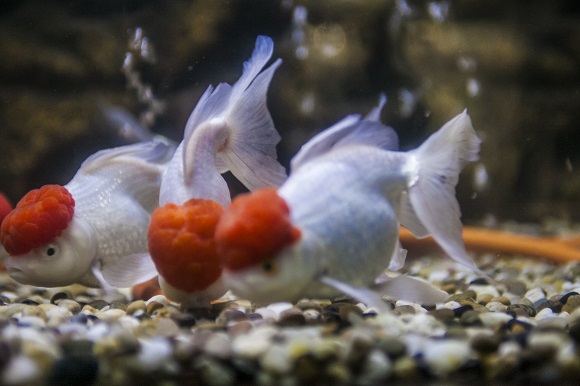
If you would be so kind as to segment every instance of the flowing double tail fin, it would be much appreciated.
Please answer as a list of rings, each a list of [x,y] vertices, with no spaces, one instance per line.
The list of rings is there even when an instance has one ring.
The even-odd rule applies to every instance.
[[[216,155],[215,166],[220,173],[230,170],[245,186],[251,190],[264,186],[279,186],[286,178],[286,170],[277,160],[276,146],[280,139],[267,107],[267,91],[274,73],[281,63],[280,58],[264,71],[261,70],[269,60],[273,51],[273,41],[265,36],[259,36],[256,41],[256,45],[251,57],[244,65],[243,73],[239,80],[232,86],[226,83],[220,83],[214,90],[211,86],[205,92],[188,120],[184,135],[184,147],[183,156],[184,174],[187,184],[199,167],[194,159],[199,152],[194,151],[200,142],[207,143],[214,141]]]
[[[455,189],[460,171],[468,163],[477,160],[481,140],[477,137],[466,110],[445,124],[439,131],[432,135],[418,148],[407,153],[409,157],[407,164],[412,174],[410,187],[404,196],[401,211],[401,223],[418,237],[432,236],[447,254],[456,261],[469,268],[487,277],[484,273],[480,271],[466,251],[462,237],[462,224],[460,220],[461,214],[458,202],[455,197]]]

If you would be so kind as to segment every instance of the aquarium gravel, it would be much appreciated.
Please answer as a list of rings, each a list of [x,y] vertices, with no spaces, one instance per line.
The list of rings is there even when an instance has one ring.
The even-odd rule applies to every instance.
[[[367,385],[401,383],[458,383],[488,381],[507,383],[535,382],[558,383],[577,380],[580,375],[580,264],[561,266],[527,258],[478,256],[477,262],[496,282],[492,283],[461,269],[441,256],[428,256],[411,260],[407,263],[407,274],[424,278],[450,294],[442,304],[428,305],[385,299],[392,312],[378,314],[374,309],[346,298],[316,300],[304,299],[295,304],[285,303],[254,305],[244,300],[220,299],[209,309],[182,310],[160,294],[147,300],[130,300],[130,291],[106,292],[79,286],[46,289],[16,284],[3,272],[0,277],[0,383],[4,385],[128,385],[132,384],[267,385],[342,384]]]

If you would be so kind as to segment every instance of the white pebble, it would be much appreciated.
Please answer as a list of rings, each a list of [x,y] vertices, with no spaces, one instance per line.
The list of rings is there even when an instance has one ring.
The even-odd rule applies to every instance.
[[[511,315],[499,312],[485,312],[479,314],[479,317],[482,322],[484,326],[489,327],[496,328],[500,327],[506,323],[510,320],[513,319]]]
[[[267,308],[271,310],[279,317],[283,312],[293,308],[293,304],[288,302],[276,302],[278,303],[273,303],[267,306]]]
[[[500,296],[500,295],[496,287],[491,285],[479,285],[473,284],[468,287],[469,290],[473,290],[477,293],[477,297],[476,301],[481,301],[480,297],[484,295],[491,295],[492,297],[496,297]]]
[[[155,370],[163,367],[171,356],[172,352],[172,348],[170,342],[164,338],[153,338],[149,340],[142,340],[141,343],[138,358],[145,369]]]
[[[168,305],[168,301],[166,297],[163,295],[156,295],[147,300],[146,303],[147,307],[150,303],[155,302],[159,303],[165,306]]]
[[[275,311],[269,308],[261,307],[263,308],[257,308],[254,312],[262,316],[263,320],[268,321],[276,321],[278,320],[278,316]]]
[[[204,351],[209,354],[217,358],[225,359],[229,357],[232,350],[229,336],[223,332],[216,332],[209,337],[204,346]]]
[[[121,317],[127,315],[125,311],[121,309],[107,309],[109,310],[101,311],[97,312],[96,315],[100,320],[105,321],[112,321],[117,320]]]
[[[392,374],[393,370],[391,361],[384,352],[378,349],[373,349],[368,355],[363,365],[361,373],[356,382],[359,385],[373,385],[380,384]]]
[[[505,305],[499,302],[490,302],[485,305],[488,310],[492,312],[501,312],[506,311],[508,307]]]
[[[288,348],[284,345],[274,344],[264,353],[260,359],[260,363],[263,368],[268,371],[277,374],[284,374],[288,373],[292,370],[293,366],[290,356]]]
[[[264,353],[271,345],[271,338],[278,333],[276,329],[269,326],[259,327],[252,330],[247,334],[238,335],[232,342],[232,350],[235,354],[248,359],[255,359]]]
[[[553,311],[549,308],[546,307],[536,314],[535,319],[538,321],[554,315]]]
[[[436,309],[455,309],[461,307],[461,304],[455,301],[451,301],[441,304],[436,304]]]
[[[38,330],[42,330],[46,327],[46,323],[45,322],[42,318],[35,316],[23,316],[18,319],[18,321],[21,326],[25,326],[34,328]]]
[[[541,287],[537,287],[531,289],[525,293],[524,298],[526,298],[532,302],[533,303],[537,302],[538,300],[543,299],[547,296]]]
[[[446,329],[445,325],[430,315],[424,314],[416,314],[414,315],[409,315],[410,319],[406,327],[407,331],[425,335],[426,336],[441,336],[445,333]]]
[[[498,349],[498,353],[501,357],[518,355],[521,351],[521,347],[517,342],[513,341],[508,341],[501,343]]]
[[[22,355],[20,355],[13,358],[12,359],[2,373],[2,385],[15,385],[36,384],[38,381],[41,374],[39,367],[33,359]]]
[[[461,368],[467,361],[470,357],[471,351],[469,344],[465,341],[453,340],[443,340],[439,341],[432,341],[427,343],[423,350],[424,359],[430,370],[435,374],[444,376],[453,372]]]

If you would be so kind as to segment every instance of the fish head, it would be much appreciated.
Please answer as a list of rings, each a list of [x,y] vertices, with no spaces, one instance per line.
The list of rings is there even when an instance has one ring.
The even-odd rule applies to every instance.
[[[224,283],[238,296],[260,303],[294,299],[299,296],[305,286],[311,282],[312,276],[303,254],[302,232],[291,221],[289,204],[272,188],[264,188],[253,192],[236,197],[229,208],[225,211],[217,226],[215,237],[218,254],[224,270],[223,275]]]
[[[221,269],[216,250],[214,236],[216,225],[223,212],[221,205],[213,200],[199,199],[192,199],[181,205],[170,203],[158,208],[153,212],[148,232],[148,238],[149,252],[159,274],[163,278],[163,282],[170,285],[180,293],[189,293],[193,294],[207,289],[221,277]]]
[[[74,215],[75,201],[66,188],[58,185],[45,185],[26,194],[4,220],[0,229],[0,241],[7,254],[5,262],[8,273],[15,280],[23,284],[51,287],[72,284],[87,272],[96,254],[96,243],[93,230],[90,224]]]

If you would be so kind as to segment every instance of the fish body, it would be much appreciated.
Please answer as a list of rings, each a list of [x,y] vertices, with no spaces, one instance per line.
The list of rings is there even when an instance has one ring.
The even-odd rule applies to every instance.
[[[220,219],[215,236],[219,256],[224,266],[224,280],[236,295],[261,303],[285,300],[294,301],[304,297],[328,297],[344,292],[362,301],[375,302],[376,298],[366,289],[372,286],[388,267],[394,270],[403,266],[405,255],[398,242],[399,224],[403,225],[420,237],[431,235],[453,259],[473,269],[477,268],[465,251],[461,237],[460,209],[454,195],[459,172],[466,163],[477,159],[480,142],[465,111],[453,119],[416,149],[406,152],[393,151],[392,146],[372,146],[372,138],[389,129],[375,120],[366,119],[340,123],[311,139],[293,159],[290,177],[280,188],[253,192],[235,199]],[[410,278],[392,281],[383,287],[399,295],[402,284],[411,292],[429,292],[430,288]],[[261,251],[263,242],[278,238],[281,242]],[[338,142],[327,132],[335,132],[335,137],[345,134]],[[298,236],[280,238],[281,234]],[[268,209],[273,207],[285,208],[281,210]],[[270,224],[284,224],[275,228]]]
[[[224,208],[228,207],[231,201],[229,189],[221,174],[228,170],[250,190],[265,186],[279,186],[286,178],[285,168],[277,161],[276,146],[280,137],[274,126],[266,104],[266,94],[274,72],[281,63],[279,59],[262,71],[274,51],[272,40],[264,36],[258,36],[251,58],[244,65],[243,74],[233,86],[223,82],[214,89],[211,85],[202,96],[188,119],[184,132],[184,138],[178,147],[163,177],[160,192],[160,206],[153,214],[148,234],[151,256],[159,272],[159,281],[162,289],[169,298],[186,306],[208,306],[209,302],[222,296],[227,290],[221,278],[221,267],[215,251],[214,230]]]
[[[162,175],[175,148],[161,141],[149,141],[100,151],[86,159],[69,183],[63,186],[47,185],[26,194],[2,223],[0,239],[7,253],[6,264],[9,275],[19,283],[50,287],[79,283],[90,286],[127,287],[154,277],[156,273],[154,266],[148,256],[146,235],[151,213],[157,206]]]

